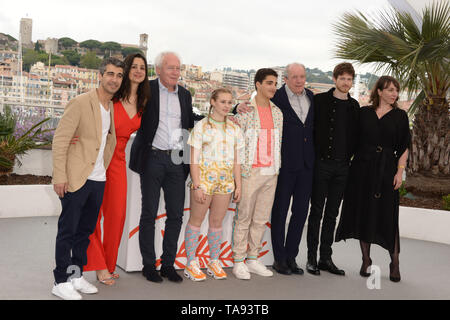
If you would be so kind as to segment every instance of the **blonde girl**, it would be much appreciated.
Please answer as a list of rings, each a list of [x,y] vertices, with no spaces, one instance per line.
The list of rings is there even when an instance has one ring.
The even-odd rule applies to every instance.
[[[195,257],[201,226],[209,208],[209,218],[208,243],[210,251],[210,262],[207,267],[207,274],[216,279],[223,279],[227,277],[220,264],[219,259],[222,234],[222,223],[228,209],[229,204],[233,194],[233,202],[239,202],[241,194],[241,176],[239,160],[239,152],[244,145],[240,128],[229,120],[227,116],[232,107],[232,93],[227,89],[222,88],[215,91],[211,94],[209,115],[196,124],[189,138],[188,143],[191,147],[191,159],[190,170],[191,178],[190,189],[190,218],[185,230],[185,242],[187,261],[184,273],[186,277],[194,281],[201,281],[206,279],[206,275],[201,271]]]

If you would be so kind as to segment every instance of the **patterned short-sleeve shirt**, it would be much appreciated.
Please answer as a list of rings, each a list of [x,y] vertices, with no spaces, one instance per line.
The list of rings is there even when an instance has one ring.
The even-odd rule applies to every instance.
[[[219,122],[207,117],[197,123],[191,133],[187,142],[189,145],[201,150],[199,162],[202,164],[207,166],[208,163],[213,162],[217,165],[227,167],[233,167],[235,158],[235,148],[238,150],[243,149],[245,145],[243,136],[240,127],[229,120],[225,122]]]

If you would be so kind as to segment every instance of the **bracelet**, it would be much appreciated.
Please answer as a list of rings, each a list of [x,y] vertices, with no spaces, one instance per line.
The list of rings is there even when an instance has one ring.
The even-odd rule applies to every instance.
[[[398,168],[401,169],[405,169],[405,166],[403,165],[399,165]]]
[[[195,186],[193,185],[192,184],[192,188],[194,191],[200,189],[200,185]]]

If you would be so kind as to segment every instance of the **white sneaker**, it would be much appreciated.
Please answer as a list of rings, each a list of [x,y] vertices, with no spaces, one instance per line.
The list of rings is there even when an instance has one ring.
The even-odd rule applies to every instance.
[[[87,294],[94,294],[98,292],[98,289],[93,285],[88,282],[84,277],[79,277],[81,278],[75,278],[71,279],[71,281],[73,285],[74,288],[82,293]]]
[[[247,260],[246,264],[249,272],[254,273],[258,275],[266,277],[270,277],[273,276],[273,272],[269,270],[258,260]]]
[[[66,283],[55,284],[52,289],[52,294],[53,294],[65,300],[81,300],[82,296],[76,291],[71,282],[64,282]]]
[[[250,280],[251,276],[248,269],[246,264],[243,262],[236,262],[233,267],[233,271],[232,272],[236,277],[237,279],[246,280]]]

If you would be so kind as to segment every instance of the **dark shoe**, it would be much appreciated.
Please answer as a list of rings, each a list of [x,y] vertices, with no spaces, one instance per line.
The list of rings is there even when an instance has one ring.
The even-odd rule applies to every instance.
[[[345,275],[345,271],[340,269],[335,266],[331,258],[327,259],[320,259],[319,261],[318,268],[321,270],[327,271],[333,274],[344,276]]]
[[[155,267],[153,266],[144,266],[144,267],[142,271],[143,276],[149,281],[157,283],[161,283],[163,280],[158,274]]]
[[[372,265],[372,261],[369,257],[369,261],[367,262],[364,261],[364,258],[360,271],[360,275],[363,277],[368,277],[372,274],[368,272],[367,273],[367,269]]]
[[[182,277],[178,275],[173,266],[165,266],[161,267],[161,276],[164,277],[168,278],[168,280],[174,282],[178,283],[183,281]]]
[[[291,270],[285,262],[281,262],[275,261],[274,260],[273,269],[280,274],[287,275],[291,275]]]
[[[304,274],[304,270],[298,267],[295,260],[288,260],[287,263],[287,265],[293,274],[302,275]]]
[[[314,275],[320,275],[320,271],[317,265],[317,259],[314,257],[308,257],[308,260],[306,266],[307,272]]]
[[[400,282],[401,278],[398,264],[396,268],[393,267],[392,261],[389,266],[390,270],[390,280],[393,282]]]

